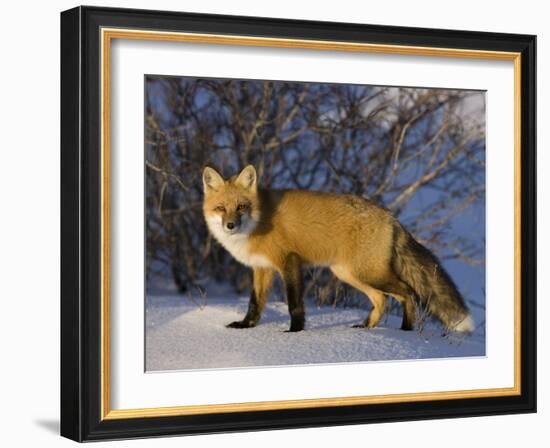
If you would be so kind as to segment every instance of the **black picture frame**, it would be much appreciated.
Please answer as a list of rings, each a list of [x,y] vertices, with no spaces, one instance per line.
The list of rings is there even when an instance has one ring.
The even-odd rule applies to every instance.
[[[78,7],[61,13],[61,435],[79,441],[290,428],[536,412],[536,61],[536,36],[526,35],[292,20],[91,7]],[[521,53],[521,171],[521,243],[521,323],[520,394],[512,396],[325,407],[134,418],[102,419],[101,385],[101,203],[100,100],[101,96],[100,31],[103,27],[325,41],[351,42]]]

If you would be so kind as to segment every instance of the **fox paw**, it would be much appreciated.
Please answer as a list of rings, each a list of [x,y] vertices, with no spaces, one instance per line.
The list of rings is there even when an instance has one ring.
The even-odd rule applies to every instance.
[[[236,329],[250,328],[254,327],[254,324],[251,324],[250,322],[242,320],[243,321],[235,321],[226,325],[227,328],[238,328]]]
[[[292,328],[292,327],[288,330],[283,331],[286,333],[293,333],[303,331],[303,328]]]

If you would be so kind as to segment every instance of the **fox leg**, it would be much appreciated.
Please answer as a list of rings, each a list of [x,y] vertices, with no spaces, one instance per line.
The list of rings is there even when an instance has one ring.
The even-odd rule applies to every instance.
[[[373,308],[370,313],[363,326],[370,328],[375,327],[384,313],[387,300],[387,296],[385,292],[381,291],[370,286],[363,286],[362,291],[367,294],[373,305]],[[405,331],[410,331],[414,329],[416,317],[416,310],[414,302],[410,295],[401,295],[394,292],[397,288],[391,288],[392,293],[388,291],[388,293],[398,300],[403,307],[403,317],[401,329]],[[407,287],[399,288],[397,290],[408,291]]]
[[[404,297],[397,294],[392,294],[395,299],[398,300],[403,307],[403,317],[401,329],[407,331],[413,330],[415,325],[416,317],[416,309],[415,305],[413,301],[410,297]]]
[[[377,289],[369,285],[350,272],[350,270],[343,266],[339,265],[331,266],[331,270],[336,277],[367,295],[373,306],[373,307],[363,324],[356,325],[353,327],[361,327],[372,328],[376,327],[385,311],[387,298],[383,291]]]
[[[272,269],[260,268],[255,268],[253,272],[253,289],[251,293],[248,310],[242,321],[236,321],[227,325],[228,328],[250,328],[255,326],[259,320],[266,303],[273,280],[274,272]]]
[[[404,282],[396,275],[392,273],[389,277],[386,282],[381,288],[386,293],[396,298],[403,306],[403,319],[401,328],[406,331],[413,330],[416,318],[416,309],[414,300],[416,297],[416,293],[408,284]]]
[[[360,327],[373,328],[377,326],[386,309],[387,297],[383,292],[369,286],[365,284],[362,284],[360,290],[367,295],[373,306],[367,318],[362,325],[358,325],[355,327]]]
[[[303,284],[301,270],[301,260],[297,255],[291,254],[287,259],[281,273],[286,286],[288,305],[291,321],[289,332],[294,332],[303,331],[305,324],[305,312],[303,298]]]

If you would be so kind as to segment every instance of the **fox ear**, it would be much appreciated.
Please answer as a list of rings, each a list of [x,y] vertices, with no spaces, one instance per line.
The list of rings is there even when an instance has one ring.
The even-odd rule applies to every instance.
[[[255,168],[253,165],[248,165],[242,170],[236,179],[234,183],[245,189],[249,190],[253,190],[256,188],[257,180],[257,176]]]
[[[207,166],[204,169],[203,173],[203,177],[204,192],[208,192],[211,190],[217,191],[224,183],[224,178],[214,169]]]

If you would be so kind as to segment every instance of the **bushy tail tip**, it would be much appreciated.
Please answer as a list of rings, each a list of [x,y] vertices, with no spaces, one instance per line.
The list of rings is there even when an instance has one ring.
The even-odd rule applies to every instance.
[[[475,324],[474,320],[470,314],[469,314],[464,318],[458,322],[451,328],[450,329],[456,332],[465,333],[472,333],[475,329]]]

